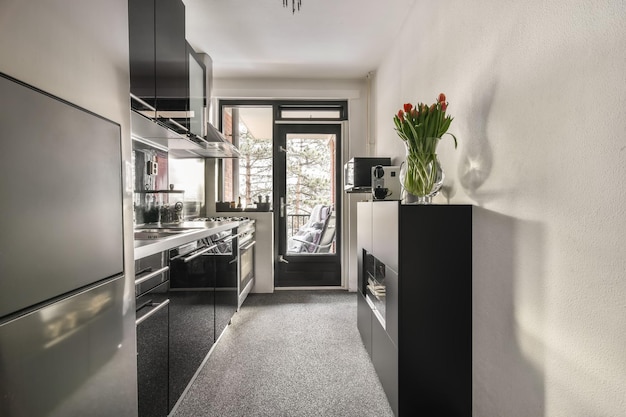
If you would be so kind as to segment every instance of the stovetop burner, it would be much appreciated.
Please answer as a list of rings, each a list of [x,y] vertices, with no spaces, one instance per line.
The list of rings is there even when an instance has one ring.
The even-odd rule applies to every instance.
[[[226,221],[246,221],[251,219],[249,217],[241,216],[216,216],[214,217],[209,217],[197,218],[192,221],[213,221],[217,222]]]

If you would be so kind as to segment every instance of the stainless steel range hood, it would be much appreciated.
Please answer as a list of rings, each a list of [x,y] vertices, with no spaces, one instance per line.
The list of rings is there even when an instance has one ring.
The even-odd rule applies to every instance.
[[[176,122],[174,118],[186,118],[190,116],[188,112],[172,111],[159,111],[135,95],[131,94],[131,99],[135,105],[130,107],[144,109],[131,111],[131,136],[136,140],[167,150],[170,155],[177,158],[238,158],[240,154],[239,150],[230,142],[209,121],[209,115],[213,79],[212,70],[212,59],[208,54],[202,53],[201,58],[205,67],[204,94],[206,102],[202,137],[189,133],[188,129]]]
[[[206,131],[206,136],[202,138],[196,136],[191,138],[182,137],[180,138],[172,138],[168,139],[168,147],[170,155],[179,158],[190,158],[194,157],[215,158],[238,158],[240,154],[239,150],[232,144],[226,140],[224,136],[214,127],[207,122]]]
[[[168,151],[171,156],[178,158],[238,158],[240,154],[238,149],[224,138],[224,137],[216,128],[207,123],[207,134],[204,138],[194,135],[184,135],[174,131],[161,124],[158,120],[151,119],[135,111],[131,111],[131,136],[133,139]]]

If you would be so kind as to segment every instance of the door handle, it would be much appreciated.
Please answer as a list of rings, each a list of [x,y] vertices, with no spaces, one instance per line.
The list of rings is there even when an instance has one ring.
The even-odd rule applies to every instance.
[[[286,153],[288,152],[287,149],[282,146],[279,146],[279,151],[282,152]]]
[[[279,262],[288,264],[290,262],[288,261],[285,259],[284,259],[283,255],[279,255]]]
[[[285,197],[280,197],[280,217],[283,218],[285,217],[285,208],[289,205],[285,203]]]

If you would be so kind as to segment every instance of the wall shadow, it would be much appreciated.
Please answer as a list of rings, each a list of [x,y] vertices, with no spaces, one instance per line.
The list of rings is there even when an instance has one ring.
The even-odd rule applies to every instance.
[[[487,125],[491,112],[497,85],[496,81],[484,74],[482,79],[474,81],[475,91],[471,96],[473,98],[469,105],[471,117],[466,118],[467,128],[467,136],[463,138],[464,146],[459,162],[457,174],[460,184],[468,196],[478,202],[483,203],[491,198],[490,196],[479,190],[491,174],[493,162],[493,153],[487,133]]]
[[[542,342],[545,320],[543,270],[545,244],[543,226],[538,223],[513,218],[475,206],[473,229],[473,415],[484,417],[512,417],[545,416],[545,347]]]

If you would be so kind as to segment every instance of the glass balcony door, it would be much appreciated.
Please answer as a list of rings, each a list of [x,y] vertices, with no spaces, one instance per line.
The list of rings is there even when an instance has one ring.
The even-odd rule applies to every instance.
[[[276,197],[275,219],[277,227],[277,243],[279,255],[275,267],[275,287],[341,286],[341,272],[339,243],[340,193],[337,186],[340,182],[339,158],[341,138],[341,124],[275,124],[275,168],[274,172]]]

